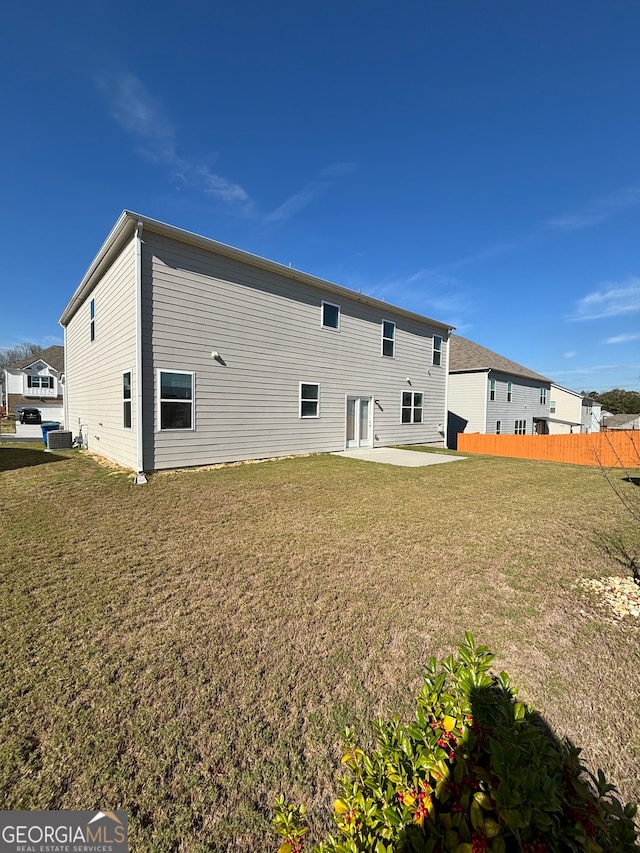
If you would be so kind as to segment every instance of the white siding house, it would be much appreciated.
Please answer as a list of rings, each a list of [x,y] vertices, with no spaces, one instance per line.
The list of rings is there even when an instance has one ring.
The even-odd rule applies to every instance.
[[[138,472],[310,452],[341,450],[347,447],[418,443],[444,446],[449,335],[452,327],[186,231],[125,210],[95,258],[60,319],[65,331],[67,424],[86,447]]]
[[[551,387],[549,427],[549,434],[563,434],[596,432],[600,430],[599,419],[599,405],[590,398],[552,382]]]
[[[548,434],[550,392],[551,380],[461,336],[452,335],[450,341],[447,447],[457,447],[457,435],[461,433],[504,434]]]
[[[64,387],[63,380],[64,352],[62,346],[52,346],[7,367],[4,372],[6,395],[6,404],[7,412],[15,415],[22,408],[36,408],[40,411],[42,420],[63,422],[63,405]]]

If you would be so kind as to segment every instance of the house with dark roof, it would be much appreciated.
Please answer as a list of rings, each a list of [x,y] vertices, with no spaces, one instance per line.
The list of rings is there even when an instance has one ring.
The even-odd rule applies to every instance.
[[[42,420],[63,422],[64,407],[63,392],[64,362],[64,346],[53,346],[12,364],[5,369],[6,407],[9,414],[16,415],[23,408],[27,407],[40,409]]]
[[[551,380],[468,339],[453,334],[450,339],[448,402],[447,446],[454,449],[457,445],[457,435],[461,433],[506,434],[548,434],[549,409]]]

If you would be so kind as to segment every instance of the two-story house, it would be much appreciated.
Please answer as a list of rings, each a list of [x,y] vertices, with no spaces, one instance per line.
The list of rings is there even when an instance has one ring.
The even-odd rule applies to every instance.
[[[125,210],[89,267],[60,319],[65,335],[65,403],[67,428],[82,438],[84,446],[138,472],[357,447],[415,443],[444,446],[450,326],[266,259]]]
[[[457,436],[460,432],[491,434],[548,434],[548,426],[551,380],[472,341],[457,335],[452,335],[450,341],[449,385],[448,394],[448,447],[455,448],[457,444]]]
[[[64,348],[60,346],[52,346],[36,354],[14,363],[5,369],[6,406],[7,412],[15,415],[21,408],[32,407],[40,410],[43,421],[47,420],[63,422],[63,396]]]

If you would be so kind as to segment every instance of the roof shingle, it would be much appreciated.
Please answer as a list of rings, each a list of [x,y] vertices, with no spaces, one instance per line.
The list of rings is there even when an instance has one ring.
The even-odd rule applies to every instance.
[[[458,335],[451,335],[450,342],[449,373],[488,370],[494,370],[513,375],[550,383],[551,380],[472,341]]]

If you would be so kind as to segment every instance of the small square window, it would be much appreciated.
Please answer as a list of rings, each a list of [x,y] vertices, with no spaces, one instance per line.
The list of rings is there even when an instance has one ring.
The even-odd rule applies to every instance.
[[[340,306],[322,301],[322,327],[339,330],[340,326]]]
[[[395,357],[395,334],[396,326],[394,322],[388,321],[382,321],[382,355],[388,357]]]
[[[442,348],[443,338],[440,336],[434,334],[433,341],[433,345],[432,364],[435,366],[440,366],[442,358]]]
[[[423,415],[423,396],[422,392],[410,392],[402,391],[402,397],[401,420],[402,424],[417,423],[422,423]]]
[[[315,383],[300,383],[300,418],[315,418],[319,417],[319,384]]]

